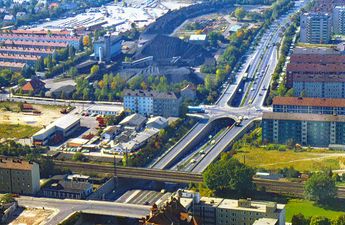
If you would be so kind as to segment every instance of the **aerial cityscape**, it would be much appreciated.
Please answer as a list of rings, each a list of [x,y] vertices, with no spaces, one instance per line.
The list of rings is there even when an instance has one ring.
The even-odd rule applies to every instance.
[[[92,0],[0,0],[0,224],[21,225],[241,225],[345,225],[345,0]]]

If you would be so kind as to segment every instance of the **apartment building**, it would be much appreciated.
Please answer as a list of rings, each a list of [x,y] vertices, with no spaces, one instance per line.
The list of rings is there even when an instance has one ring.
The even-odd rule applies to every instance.
[[[138,113],[147,116],[154,115],[166,117],[172,117],[170,116],[178,117],[180,114],[180,110],[182,99],[180,96],[172,92],[164,92],[162,93],[153,91],[141,90],[124,90],[124,106],[125,110],[132,112]]]
[[[320,44],[326,44],[330,42],[331,36],[331,28],[332,22],[331,17],[329,13],[317,12],[312,12],[310,13],[303,13],[300,17],[300,24],[301,28],[300,35],[300,41],[305,43]]]
[[[275,97],[273,100],[273,112],[282,113],[299,113],[316,114],[339,115],[345,115],[345,99],[340,99],[318,98],[313,98],[291,97]]]
[[[286,86],[289,88],[293,88],[295,96],[322,98],[345,98],[345,77],[344,73],[345,69],[345,55],[343,55],[338,51],[327,48],[297,48],[291,56],[290,61],[287,66],[286,73]]]
[[[341,115],[317,114],[293,113],[284,113],[268,112],[263,114],[262,123],[262,136],[263,142],[286,144],[290,142],[300,144],[306,146],[323,147],[327,147],[330,145],[345,145],[345,116]]]
[[[41,41],[52,43],[65,43],[77,49],[81,48],[80,47],[80,37],[76,36],[66,35],[59,35],[39,34],[24,34],[4,33],[0,33],[0,41],[34,41],[32,42]]]
[[[286,214],[285,205],[274,203],[276,202],[253,201],[250,199],[241,199],[237,200],[217,198],[201,197],[199,201],[195,202],[193,207],[193,211],[196,218],[200,219],[203,225],[252,225],[256,221],[264,218],[275,219],[276,223],[274,224],[285,225],[285,220]]]
[[[0,157],[0,192],[7,193],[12,193],[32,195],[36,194],[40,189],[40,179],[39,164],[29,161],[24,161],[19,159],[15,159]]]
[[[338,6],[334,7],[333,12],[333,33],[335,34],[339,34],[344,35],[345,33],[345,7],[344,5],[342,6]]]

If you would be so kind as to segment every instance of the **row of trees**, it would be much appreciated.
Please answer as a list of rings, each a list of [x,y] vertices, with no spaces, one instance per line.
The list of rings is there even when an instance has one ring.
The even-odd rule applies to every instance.
[[[336,218],[337,219],[330,220],[330,219],[323,216],[316,216],[308,217],[306,218],[302,213],[295,215],[292,218],[292,225],[345,225],[345,215],[342,215]]]
[[[104,74],[102,78],[94,83],[92,86],[89,82],[85,77],[80,77],[76,78],[76,91],[71,98],[76,99],[92,99],[100,101],[111,101],[118,100],[122,99],[122,92],[125,88],[134,89],[146,90],[151,89],[160,92],[165,92],[170,91],[179,92],[181,88],[182,88],[189,83],[186,81],[174,84],[170,84],[165,76],[154,76],[150,75],[146,77],[142,75],[134,77],[127,82],[119,74],[115,75],[111,74]],[[89,79],[99,75],[100,71],[98,65],[96,65],[91,68],[91,71],[89,75]],[[74,74],[73,70],[68,72],[69,73]]]
[[[274,72],[272,76],[272,82],[270,88],[270,94],[266,100],[266,105],[271,105],[272,101],[275,96],[294,96],[293,89],[287,90],[286,86],[285,85],[285,77],[283,77],[282,82],[278,83],[281,77],[286,60],[287,57],[297,28],[297,25],[294,23],[290,25],[286,31],[282,44],[280,47],[280,56],[276,67]]]

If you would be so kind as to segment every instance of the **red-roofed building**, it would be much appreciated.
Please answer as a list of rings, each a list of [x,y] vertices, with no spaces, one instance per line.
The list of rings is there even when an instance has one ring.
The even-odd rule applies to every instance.
[[[159,207],[155,204],[152,206],[150,214],[145,218],[139,222],[139,224],[144,225],[166,225],[170,224],[187,225],[197,225],[199,224],[193,216],[187,212],[187,211],[182,205],[176,198],[173,198],[169,200],[161,207]]]
[[[295,97],[301,96],[305,97],[324,98],[345,98],[345,56],[334,50],[314,48],[305,49],[297,48],[293,55],[291,57],[286,69],[286,86],[289,88],[293,88]]]
[[[25,84],[22,86],[22,90],[23,94],[30,94],[30,93],[34,94],[38,94],[40,91],[45,90],[45,83],[38,78],[36,77],[34,78],[33,78]]]

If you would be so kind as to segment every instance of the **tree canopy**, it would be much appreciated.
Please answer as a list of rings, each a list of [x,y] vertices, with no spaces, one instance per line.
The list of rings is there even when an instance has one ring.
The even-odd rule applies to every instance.
[[[304,189],[305,197],[308,199],[313,200],[319,203],[327,203],[331,201],[336,197],[336,193],[337,191],[335,181],[327,174],[323,172],[324,173],[316,173],[311,176],[307,181],[305,184]]]
[[[254,170],[250,168],[236,160],[232,158],[228,155],[224,154],[221,159],[215,163],[211,164],[203,174],[204,181],[207,187],[213,190],[218,191],[234,191],[241,196],[247,196],[250,192],[254,190],[254,185],[252,181],[252,178],[254,174]]]

